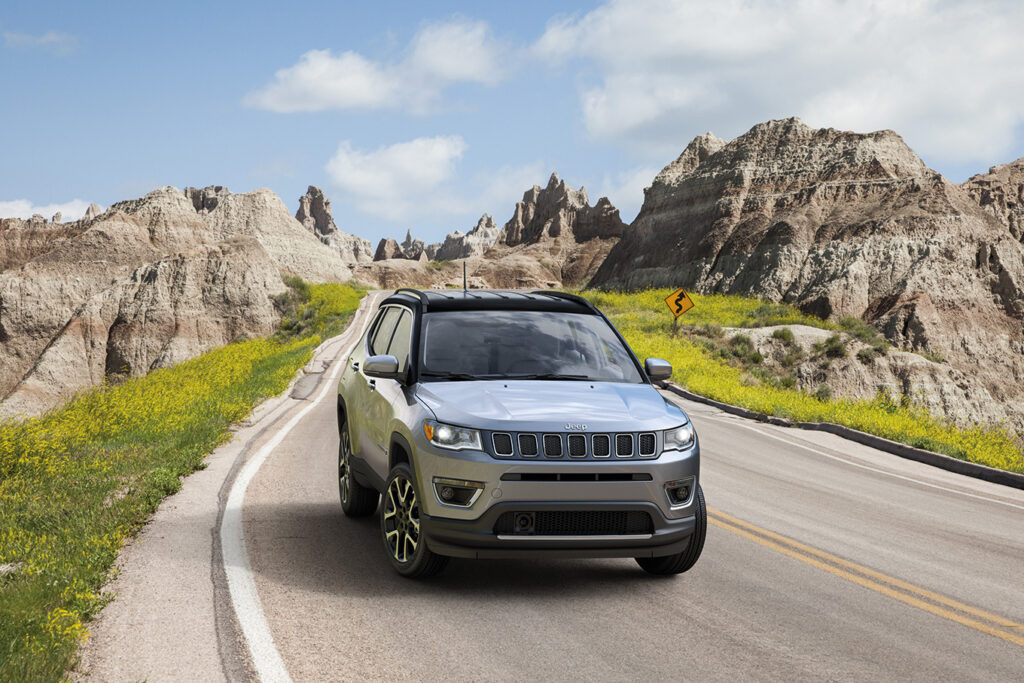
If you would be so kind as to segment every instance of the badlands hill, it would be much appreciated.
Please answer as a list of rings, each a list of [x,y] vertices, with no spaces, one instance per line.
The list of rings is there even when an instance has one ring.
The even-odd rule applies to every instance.
[[[536,186],[526,191],[515,207],[512,217],[498,231],[490,216],[485,214],[473,229],[464,234],[458,231],[449,234],[443,243],[426,245],[409,234],[401,244],[393,239],[383,239],[377,247],[374,264],[357,266],[355,273],[357,279],[383,287],[404,286],[428,287],[462,286],[462,262],[466,263],[472,286],[497,288],[582,286],[594,275],[613,245],[617,243],[626,228],[616,208],[603,196],[591,207],[585,188],[575,190],[553,173],[545,187]]]
[[[897,347],[941,356],[950,370],[944,377],[947,404],[938,411],[956,418],[1007,419],[1024,429],[1024,247],[1021,243],[1022,162],[999,167],[957,186],[932,170],[892,130],[863,134],[808,127],[796,118],[761,123],[729,143],[708,134],[694,139],[682,154],[655,178],[638,216],[590,282],[594,287],[635,289],[650,286],[688,286],[702,292],[735,293],[788,302],[823,317],[853,316],[874,324]]]
[[[117,203],[104,212],[71,223],[49,223],[43,220],[0,220],[0,416],[37,413],[55,406],[70,395],[113,376],[141,375],[156,367],[172,365],[243,336],[270,334],[279,319],[270,297],[285,290],[281,275],[295,275],[315,281],[346,281],[352,272],[334,249],[289,214],[281,199],[267,189],[236,195],[221,187],[180,190],[166,186],[139,199]]]

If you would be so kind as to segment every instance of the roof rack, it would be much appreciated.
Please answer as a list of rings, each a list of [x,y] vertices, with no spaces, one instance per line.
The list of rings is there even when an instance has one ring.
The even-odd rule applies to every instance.
[[[412,288],[399,288],[395,290],[394,294],[404,293],[402,292],[410,293],[414,295],[418,298],[422,300],[424,298],[423,293],[419,290]]]
[[[598,311],[597,307],[585,298],[577,295],[561,291],[541,290],[535,290],[529,293],[543,296],[544,295],[555,298],[572,301],[583,305],[591,310],[596,312]]]

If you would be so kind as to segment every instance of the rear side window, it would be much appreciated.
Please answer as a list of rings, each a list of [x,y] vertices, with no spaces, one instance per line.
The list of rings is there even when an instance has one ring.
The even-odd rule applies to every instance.
[[[407,311],[403,311],[398,322],[387,353],[396,357],[399,362],[399,371],[404,372],[408,366],[411,339],[412,323],[412,317],[411,313]]]
[[[390,307],[384,310],[383,316],[374,331],[370,343],[370,349],[371,355],[380,355],[386,353],[398,320],[402,310],[395,307]]]

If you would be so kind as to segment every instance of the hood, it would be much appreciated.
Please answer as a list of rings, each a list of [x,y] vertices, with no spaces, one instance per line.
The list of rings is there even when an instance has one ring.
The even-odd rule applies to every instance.
[[[439,421],[486,430],[509,431],[566,431],[566,425],[585,425],[584,431],[639,431],[667,429],[680,425],[687,419],[683,411],[660,395],[652,385],[604,382],[521,380],[496,380],[492,381],[460,381],[420,383],[415,394],[435,415]]]

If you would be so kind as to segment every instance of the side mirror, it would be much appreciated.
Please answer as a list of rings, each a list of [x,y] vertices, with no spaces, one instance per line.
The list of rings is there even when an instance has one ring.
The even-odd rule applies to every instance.
[[[403,373],[399,373],[399,363],[396,357],[392,355],[374,355],[366,359],[363,364],[363,372],[367,377],[389,379],[398,379]]]
[[[657,358],[647,358],[645,361],[645,370],[647,374],[652,381],[658,381],[667,380],[671,377],[672,371],[672,366],[668,361]]]

